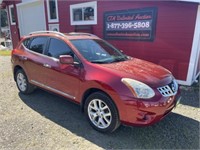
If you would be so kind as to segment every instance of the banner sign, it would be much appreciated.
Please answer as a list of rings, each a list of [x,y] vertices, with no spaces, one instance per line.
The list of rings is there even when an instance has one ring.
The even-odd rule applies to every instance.
[[[153,7],[154,8],[148,8],[129,10],[125,10],[108,12],[104,13],[104,38],[106,39],[110,39],[125,40],[123,39],[142,41],[153,41],[155,37],[155,33],[157,14],[157,8]]]

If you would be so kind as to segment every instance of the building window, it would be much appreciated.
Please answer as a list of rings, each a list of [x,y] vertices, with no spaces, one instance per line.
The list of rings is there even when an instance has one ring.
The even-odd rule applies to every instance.
[[[88,25],[97,24],[97,3],[96,1],[94,2],[90,2],[82,3],[71,5],[70,6],[70,15],[71,25]]]
[[[15,25],[16,23],[16,21],[14,13],[14,7],[15,6],[11,5],[10,4],[9,9],[10,23],[11,25]]]
[[[48,22],[58,22],[58,11],[57,0],[48,0],[45,2],[47,2],[48,16]]]

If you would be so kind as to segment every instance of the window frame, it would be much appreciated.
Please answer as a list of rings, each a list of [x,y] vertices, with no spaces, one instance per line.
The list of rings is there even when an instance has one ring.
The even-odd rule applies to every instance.
[[[70,5],[70,21],[71,25],[96,25],[97,23],[97,1],[93,1],[91,2],[80,3],[76,4]],[[83,9],[85,7],[90,7],[94,8],[94,20],[88,20],[74,21],[73,18],[74,18],[73,13],[73,9]]]
[[[46,0],[47,10],[48,18],[48,22],[51,23],[59,22],[58,8],[58,0],[55,0],[55,4],[56,8],[55,7],[56,11],[56,19],[51,19],[50,10],[49,1],[51,0]]]
[[[60,29],[60,25],[58,24],[49,24],[48,26],[50,31],[56,31],[52,29],[57,29],[57,33],[58,32],[60,31],[59,27]]]
[[[15,19],[15,23],[13,20],[12,13],[11,9],[13,8],[14,11],[14,5],[9,5],[9,14],[10,24],[12,25],[16,25],[16,19],[14,14],[13,14]]]

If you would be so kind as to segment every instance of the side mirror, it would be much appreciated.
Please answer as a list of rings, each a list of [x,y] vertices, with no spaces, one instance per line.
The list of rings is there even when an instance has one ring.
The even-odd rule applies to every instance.
[[[63,64],[74,64],[74,60],[72,56],[70,55],[61,55],[59,58],[60,63]]]

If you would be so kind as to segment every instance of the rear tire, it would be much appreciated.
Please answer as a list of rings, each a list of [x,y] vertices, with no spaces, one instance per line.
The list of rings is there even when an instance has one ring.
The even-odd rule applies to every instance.
[[[16,83],[18,88],[21,93],[25,94],[29,94],[33,92],[35,88],[35,86],[29,83],[29,82],[25,73],[22,69],[19,69],[15,74]]]
[[[108,133],[114,131],[119,127],[120,123],[118,112],[116,107],[112,100],[105,94],[101,92],[96,92],[92,94],[86,99],[86,101],[84,107],[84,111],[89,122],[92,127],[96,130],[100,132]]]

